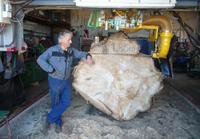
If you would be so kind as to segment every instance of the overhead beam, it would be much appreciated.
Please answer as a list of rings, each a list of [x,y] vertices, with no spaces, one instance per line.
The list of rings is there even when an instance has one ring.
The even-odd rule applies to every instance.
[[[66,5],[67,6],[75,6],[75,2],[74,4],[73,0],[32,0],[34,1],[30,3],[30,6],[48,6],[55,5],[59,5],[62,6],[60,5],[64,6]]]
[[[35,17],[27,15],[28,16],[25,16],[24,20],[32,21],[33,22],[43,25],[47,25],[53,27],[61,27],[65,28],[70,29],[71,26],[70,23],[66,23],[64,22],[60,23],[49,21],[51,20],[44,19],[37,17]]]
[[[193,7],[198,7],[198,0],[177,0],[177,2],[175,8],[181,8],[179,7],[184,8],[182,7],[186,8]]]

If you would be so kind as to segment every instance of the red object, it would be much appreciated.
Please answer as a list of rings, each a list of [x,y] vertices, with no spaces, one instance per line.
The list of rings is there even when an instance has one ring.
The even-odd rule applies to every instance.
[[[21,50],[26,50],[26,48],[25,47],[21,47]]]
[[[16,47],[10,47],[5,50],[8,52],[12,52],[16,51]]]

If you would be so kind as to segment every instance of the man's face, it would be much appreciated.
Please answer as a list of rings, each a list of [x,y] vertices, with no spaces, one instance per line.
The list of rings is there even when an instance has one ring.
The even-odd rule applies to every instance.
[[[61,41],[61,47],[63,50],[67,50],[68,48],[69,46],[70,48],[70,45],[72,42],[71,38],[72,40],[72,36],[68,35],[65,35]]]

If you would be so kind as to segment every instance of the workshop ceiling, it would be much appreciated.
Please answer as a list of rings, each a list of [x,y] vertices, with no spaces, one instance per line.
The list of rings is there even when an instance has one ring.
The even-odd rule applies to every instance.
[[[69,27],[70,25],[70,10],[35,10],[33,11],[32,11],[26,14],[25,19],[26,20],[32,21],[35,22],[42,24],[53,26],[60,26]]]

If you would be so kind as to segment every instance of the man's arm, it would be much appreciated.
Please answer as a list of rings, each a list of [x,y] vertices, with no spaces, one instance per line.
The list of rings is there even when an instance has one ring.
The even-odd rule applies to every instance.
[[[72,48],[73,53],[75,58],[80,58],[78,59],[83,58],[87,59],[87,56],[90,55],[88,52],[80,51],[74,48]]]
[[[48,49],[38,57],[37,62],[44,71],[51,73],[53,73],[55,69],[54,69],[52,65],[48,63],[48,61],[50,58],[52,54],[51,48]]]
[[[74,48],[72,48],[75,58],[85,58],[87,63],[90,65],[93,65],[94,63],[94,61],[91,55],[89,54],[91,53],[80,51]]]

